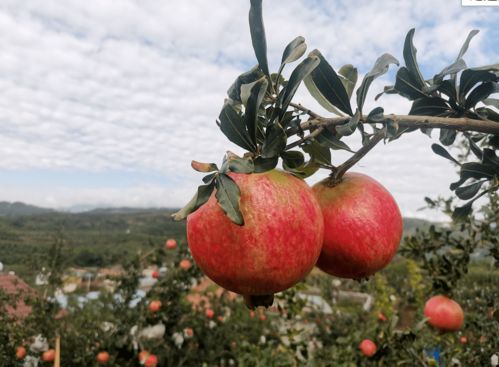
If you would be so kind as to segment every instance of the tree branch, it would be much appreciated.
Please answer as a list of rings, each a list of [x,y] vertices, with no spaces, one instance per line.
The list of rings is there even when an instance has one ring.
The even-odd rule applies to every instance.
[[[379,131],[370,139],[368,143],[364,145],[346,161],[336,168],[332,172],[330,176],[332,185],[336,185],[340,181],[342,177],[346,172],[349,169],[354,165],[361,159],[384,138],[385,134],[385,129]]]
[[[465,117],[458,118],[412,115],[397,115],[391,114],[384,117],[397,122],[400,127],[431,128],[444,128],[462,131],[471,131],[499,135],[499,123],[489,120],[478,120]],[[304,122],[300,125],[302,130],[309,130],[315,127],[324,126],[334,126],[346,123],[351,117],[343,117],[327,118],[319,116]],[[361,122],[365,124],[370,122],[363,120]]]

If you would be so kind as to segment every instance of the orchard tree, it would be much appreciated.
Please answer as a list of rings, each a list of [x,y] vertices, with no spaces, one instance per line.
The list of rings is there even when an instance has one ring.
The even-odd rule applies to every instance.
[[[359,84],[357,69],[348,63],[336,71],[317,49],[305,56],[307,46],[303,37],[297,37],[286,46],[277,72],[271,73],[268,66],[261,0],[252,0],[249,15],[251,38],[258,65],[237,77],[230,87],[217,122],[218,127],[229,140],[247,151],[242,158],[228,151],[220,168],[214,163],[192,162],[192,167],[199,172],[207,173],[192,200],[173,217],[178,220],[187,218],[187,236],[191,253],[203,272],[221,286],[244,295],[248,307],[272,304],[272,295],[297,283],[316,265],[331,275],[355,279],[366,278],[387,265],[397,251],[402,233],[402,219],[396,203],[382,185],[367,176],[348,171],[381,141],[387,143],[418,131],[430,135],[433,129],[439,130],[440,144],[432,144],[433,152],[457,165],[460,175],[449,187],[463,203],[452,206],[452,219],[466,222],[472,213],[473,205],[479,198],[494,194],[499,186],[499,159],[496,153],[499,146],[499,100],[490,97],[499,92],[499,64],[469,68],[463,58],[477,30],[471,31],[454,61],[434,76],[423,76],[417,62],[413,28],[406,35],[403,52],[404,66],[392,55],[385,53],[378,58]],[[412,101],[408,115],[391,114],[380,106],[366,112],[364,107],[367,94],[374,80],[387,72],[391,65],[399,66],[394,83],[377,95],[376,100],[384,94],[395,94]],[[324,117],[293,99],[302,82],[320,105],[333,115]],[[302,180],[320,169],[329,170],[329,177],[309,190]],[[339,149],[351,152],[350,158],[338,165],[332,163],[331,152]],[[471,153],[455,159],[446,147],[464,144]],[[357,133],[363,146],[355,152],[345,143],[344,138]],[[286,81],[281,72],[287,65],[301,59]],[[451,286],[440,280],[442,290],[448,292]],[[462,250],[468,257],[473,248],[469,245]],[[275,170],[280,161],[284,170]]]

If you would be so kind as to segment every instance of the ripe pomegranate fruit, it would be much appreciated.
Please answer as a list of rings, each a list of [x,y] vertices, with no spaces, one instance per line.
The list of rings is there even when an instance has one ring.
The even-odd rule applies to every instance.
[[[149,311],[153,312],[154,313],[159,311],[162,305],[161,301],[157,300],[154,300],[150,302],[148,307]]]
[[[160,275],[159,271],[154,271],[151,273],[151,277],[155,279],[159,278]]]
[[[369,339],[365,339],[360,343],[359,347],[363,355],[368,356],[366,357],[371,357],[376,353],[377,349],[377,347],[375,343]]]
[[[146,367],[156,367],[158,363],[158,358],[154,354],[150,354],[145,360],[144,365]]]
[[[42,354],[42,361],[47,362],[53,362],[55,359],[55,351],[54,349],[50,349],[46,351]]]
[[[26,347],[20,346],[16,348],[16,359],[20,360],[24,359],[27,353],[27,352],[25,348]]]
[[[96,357],[96,361],[100,364],[105,365],[103,364],[107,364],[110,358],[110,356],[108,352],[104,351],[100,352],[99,352]]]
[[[464,321],[464,314],[460,305],[456,302],[443,295],[438,295],[430,298],[426,303],[424,309],[424,315],[429,318],[428,323],[434,327],[442,331],[456,331],[462,328]]]
[[[205,312],[206,317],[210,318],[208,319],[213,319],[213,318],[215,314],[214,310],[210,309],[207,309]]]
[[[147,358],[150,354],[148,351],[142,350],[138,355],[138,359],[141,364],[144,364]]]
[[[203,272],[217,284],[231,291],[250,297],[257,296],[266,302],[272,298],[268,295],[285,290],[294,285],[305,277],[312,269],[320,253],[323,236],[323,220],[320,208],[309,186],[302,180],[280,170],[272,170],[263,173],[241,174],[230,172],[229,176],[236,182],[240,190],[240,209],[245,222],[243,226],[236,225],[228,218],[218,204],[214,192],[207,202],[187,218],[187,232],[188,244],[194,259]]]
[[[192,265],[191,261],[188,260],[188,259],[184,259],[180,261],[179,265],[181,269],[186,270],[190,269]]]
[[[464,345],[468,343],[468,340],[466,336],[461,336],[459,342],[460,340],[460,343]]]
[[[176,248],[177,247],[177,243],[175,239],[168,239],[165,244],[165,247],[170,250],[172,250]]]
[[[324,242],[317,266],[328,274],[344,278],[359,279],[367,277],[386,266],[394,256],[399,246],[403,230],[403,221],[398,207],[392,196],[383,186],[373,179],[363,174],[357,173],[346,173],[337,184],[330,178],[326,178],[313,186],[313,190],[321,207],[324,218]]]

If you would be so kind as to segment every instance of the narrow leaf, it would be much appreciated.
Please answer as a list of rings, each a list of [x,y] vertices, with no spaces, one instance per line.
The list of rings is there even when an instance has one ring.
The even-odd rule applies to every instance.
[[[255,55],[259,64],[260,69],[268,76],[270,75],[268,66],[267,57],[267,49],[264,25],[263,23],[262,8],[262,0],[251,0],[251,5],[249,13],[249,21],[251,37]]]
[[[434,144],[436,143],[432,144],[431,148],[435,154],[439,155],[459,165],[461,164],[456,160],[456,159],[452,157],[448,151],[443,147],[438,144]]]
[[[363,106],[370,86],[373,80],[387,72],[390,64],[394,64],[399,65],[399,61],[391,55],[387,53],[378,58],[370,72],[365,75],[362,82],[360,86],[357,90],[357,105],[360,112]]]
[[[175,221],[179,221],[187,218],[188,215],[196,210],[208,201],[214,188],[215,188],[215,184],[213,182],[206,185],[202,185],[198,187],[198,189],[196,193],[190,201],[180,210],[172,215],[172,217]]]
[[[264,76],[256,82],[253,86],[251,90],[250,95],[248,99],[245,114],[245,122],[249,136],[252,142],[256,147],[257,143],[257,136],[258,114],[259,110],[267,89],[268,84],[267,80]]]
[[[426,95],[423,91],[418,85],[418,82],[406,67],[401,67],[398,71],[396,75],[396,82],[394,87],[399,93],[401,95],[411,100],[413,100],[426,97]]]
[[[442,144],[446,146],[449,146],[453,144],[456,138],[457,134],[456,130],[441,128],[440,131],[439,139]]]
[[[463,71],[460,78],[459,93],[459,97],[460,101],[464,102],[465,97],[468,93],[477,83],[482,82],[494,82],[499,78],[493,73],[488,71],[467,69]]]
[[[329,148],[323,146],[316,141],[312,141],[302,145],[302,149],[310,155],[312,161],[318,164],[329,165],[331,164],[331,153]]]
[[[320,61],[319,57],[312,55],[310,55],[300,63],[293,71],[286,86],[283,89],[279,95],[279,106],[280,110],[279,115],[279,121],[283,117],[293,97],[300,84],[303,80],[308,75],[319,65]]]
[[[270,158],[278,156],[282,152],[286,146],[286,142],[287,138],[284,129],[277,123],[275,123],[267,127],[265,139],[262,148],[262,152],[261,156],[264,158]]]
[[[286,169],[290,168],[291,169],[295,169],[299,167],[304,165],[304,154],[299,151],[286,151],[281,154],[281,158],[283,159],[283,168]]]
[[[351,135],[355,131],[360,120],[360,114],[359,110],[357,110],[354,116],[350,118],[350,120],[346,123],[335,127],[336,132],[341,136],[347,136]]]
[[[404,59],[407,69],[412,76],[415,82],[418,89],[423,89],[425,82],[423,77],[418,66],[416,58],[417,50],[413,43],[413,38],[415,31],[413,27],[406,36],[404,45],[403,54]]]
[[[496,87],[496,83],[490,82],[485,82],[473,89],[466,99],[465,106],[466,110],[473,108],[479,102],[485,99],[495,92]]]
[[[466,69],[467,65],[463,59],[459,59],[455,61],[455,62],[441,70],[440,72],[433,77],[433,83],[436,84],[440,84],[445,76],[450,75],[456,74],[462,70]]]
[[[327,101],[342,111],[352,116],[353,114],[350,104],[349,97],[341,79],[319,51],[314,49],[310,54],[318,57],[320,61],[319,65],[312,71],[306,83],[307,88],[312,81],[319,91]]]
[[[304,55],[307,48],[304,37],[298,36],[286,46],[282,56],[281,63],[278,73],[279,76],[283,68],[286,64],[293,62],[297,60]]]
[[[466,162],[461,167],[460,175],[461,179],[476,178],[474,179],[488,178],[492,178],[494,175],[495,167],[490,164],[485,164],[474,162]]]
[[[227,163],[228,169],[229,171],[237,173],[250,173],[254,172],[254,166],[253,161],[252,161],[248,159],[237,157],[233,157],[228,160],[228,165]]]
[[[482,103],[486,105],[492,106],[498,109],[499,109],[499,99],[491,98],[487,98],[483,100],[482,99]]]
[[[220,174],[216,182],[216,197],[219,205],[233,223],[240,225],[244,225],[244,220],[239,208],[240,192],[239,188],[235,182],[228,175],[224,174]]]
[[[259,79],[264,75],[257,65],[250,70],[238,76],[229,88],[227,92],[229,98],[233,100],[238,102],[242,102],[241,97],[241,86],[247,84],[253,83]]]
[[[350,64],[346,64],[339,69],[338,74],[342,76],[341,80],[344,86],[346,91],[349,98],[350,99],[358,79],[358,70],[354,66]]]
[[[464,43],[461,48],[459,53],[456,59],[457,60],[461,59],[464,55],[468,49],[470,42],[474,36],[475,37],[479,32],[479,30],[472,30],[468,35]]]
[[[460,207],[456,207],[453,212],[452,215],[452,219],[455,221],[460,221],[464,220],[471,214],[473,201],[471,201]]]
[[[270,158],[265,158],[259,157],[255,158],[254,163],[255,169],[255,173],[260,173],[265,172],[271,170],[275,168],[278,162],[278,156]]]
[[[439,116],[447,114],[450,111],[450,107],[445,100],[439,97],[423,97],[415,100],[412,105],[409,115],[420,115]]]
[[[384,113],[384,109],[381,107],[376,107],[369,113],[367,117],[367,121],[375,123],[379,123],[384,121],[385,120]]]
[[[256,151],[256,146],[252,142],[250,137],[246,129],[243,119],[235,110],[230,103],[225,103],[219,116],[220,123],[220,127],[222,131],[227,137],[230,141],[249,151]]]
[[[216,164],[212,163],[203,163],[193,160],[191,162],[191,167],[195,170],[199,172],[203,172],[205,173],[209,172],[218,171],[218,168]]]
[[[317,136],[317,140],[320,144],[328,147],[335,150],[345,150],[354,153],[348,145],[339,139],[328,130],[327,129]]]
[[[486,181],[479,181],[470,185],[457,188],[455,192],[458,197],[463,200],[468,200],[474,197],[478,192],[484,183]]]

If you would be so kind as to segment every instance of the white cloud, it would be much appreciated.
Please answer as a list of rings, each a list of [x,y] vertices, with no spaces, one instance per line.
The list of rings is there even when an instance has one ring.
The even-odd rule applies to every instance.
[[[179,205],[188,200],[200,177],[190,169],[190,159],[219,162],[226,150],[240,151],[226,140],[215,124],[227,88],[236,76],[255,63],[247,22],[248,2],[224,0],[210,1],[143,1],[123,0],[119,2],[35,0],[4,0],[0,5],[0,90],[0,169],[17,170],[45,169],[48,176],[52,170],[104,171],[115,170],[158,173],[179,186],[166,188],[144,184],[124,189],[104,186],[99,189],[74,189],[63,182],[57,187],[41,192],[29,184],[22,189],[1,187],[0,199],[29,201],[43,204],[49,196],[54,206],[88,203],[121,205],[125,191],[136,205],[154,203],[156,194],[162,204]],[[499,54],[487,37],[492,28],[491,21],[499,12],[491,9],[462,8],[457,0],[451,2],[417,1],[319,1],[291,0],[284,3],[276,0],[267,0],[264,5],[270,64],[276,68],[284,46],[297,35],[305,36],[310,48],[319,48],[335,67],[352,62],[364,74],[382,52],[390,52],[402,60],[401,51],[406,31],[415,25],[418,29],[415,39],[420,59],[430,72],[435,72],[453,60],[469,30],[477,27],[483,31],[473,42],[468,57],[471,65],[493,61]],[[414,135],[375,150],[358,168],[370,173],[392,190],[406,213],[413,214],[425,193],[445,193],[453,170],[445,161],[432,155],[427,137]],[[389,112],[407,112],[408,103],[386,95],[380,102]],[[390,82],[388,78],[375,82],[373,90],[377,91]],[[304,102],[315,104],[301,88],[298,95]],[[374,107],[372,91],[365,108]]]

